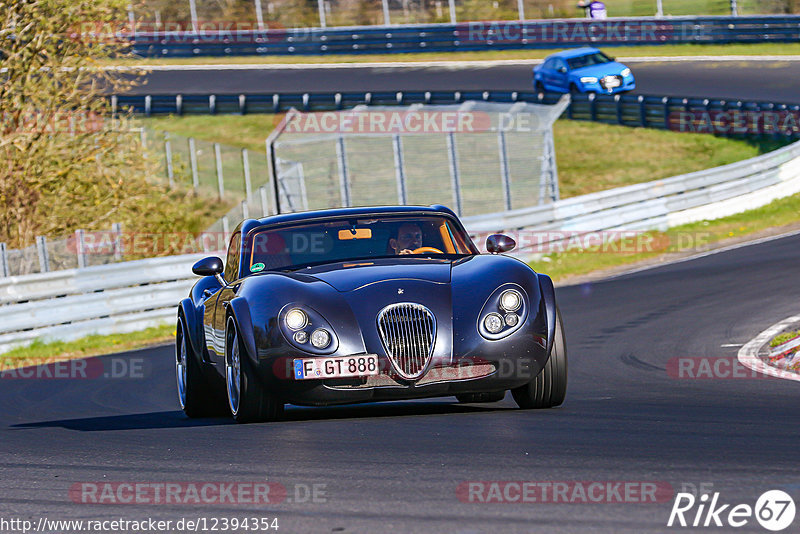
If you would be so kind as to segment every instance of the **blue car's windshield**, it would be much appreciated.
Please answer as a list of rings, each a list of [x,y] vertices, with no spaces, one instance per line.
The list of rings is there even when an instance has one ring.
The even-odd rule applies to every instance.
[[[595,65],[603,64],[612,62],[613,60],[600,51],[567,59],[568,67],[572,70],[583,68]]]
[[[391,256],[432,255],[442,257],[458,257],[479,253],[469,236],[446,216],[381,216],[369,218],[337,219],[321,222],[308,222],[251,232],[245,243],[245,254],[249,272],[253,273],[265,270],[285,270],[326,263],[356,260],[366,260]]]

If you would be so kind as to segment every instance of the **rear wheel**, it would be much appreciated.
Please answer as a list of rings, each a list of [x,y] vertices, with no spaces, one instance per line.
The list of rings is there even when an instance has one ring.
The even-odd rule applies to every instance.
[[[565,339],[560,311],[556,308],[556,320],[554,341],[548,360],[539,374],[528,384],[512,390],[512,395],[519,407],[524,409],[537,408],[549,408],[561,405],[565,399],[567,384],[567,356]]]
[[[503,400],[505,396],[506,391],[499,391],[501,392],[476,393],[456,395],[456,399],[461,403],[483,403],[498,402]]]
[[[176,328],[176,373],[178,397],[181,408],[188,417],[195,418],[217,416],[224,414],[217,396],[202,373],[199,362],[191,347],[187,334],[184,320],[180,316]]]
[[[284,406],[277,398],[268,392],[258,377],[244,351],[236,324],[233,317],[228,317],[226,332],[226,381],[230,413],[237,422],[242,423],[269,421],[278,419],[283,412]]]

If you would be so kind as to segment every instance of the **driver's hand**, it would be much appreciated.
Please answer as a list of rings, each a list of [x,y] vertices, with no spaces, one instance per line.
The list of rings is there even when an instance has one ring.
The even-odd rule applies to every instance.
[[[414,253],[412,250],[408,249],[404,249],[399,252],[399,255],[403,255],[414,254]]]

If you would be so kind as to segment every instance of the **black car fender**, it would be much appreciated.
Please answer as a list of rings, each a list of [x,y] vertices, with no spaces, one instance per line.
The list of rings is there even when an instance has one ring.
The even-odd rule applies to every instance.
[[[547,331],[547,354],[549,355],[553,345],[555,333],[556,311],[555,289],[552,280],[549,276],[543,274],[537,273],[538,282],[545,308],[544,312],[546,317]]]
[[[242,297],[238,297],[230,300],[227,309],[227,315],[232,317],[238,330],[238,334],[251,361],[256,363],[257,359],[257,353],[253,327],[249,306],[246,299]]]
[[[178,315],[183,317],[184,323],[186,327],[186,336],[189,340],[190,345],[193,353],[198,355],[202,354],[205,348],[204,340],[202,315],[200,315],[191,298],[186,297],[179,304],[179,308]]]

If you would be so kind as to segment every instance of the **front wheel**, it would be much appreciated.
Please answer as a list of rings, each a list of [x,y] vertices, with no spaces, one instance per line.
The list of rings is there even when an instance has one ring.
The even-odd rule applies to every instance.
[[[226,329],[226,382],[230,412],[234,419],[240,423],[271,421],[279,418],[283,411],[284,404],[268,392],[253,369],[251,364],[244,351],[236,323],[233,317],[228,317]]]
[[[540,93],[545,93],[545,88],[542,82],[537,80],[535,83],[535,92]]]
[[[176,371],[178,398],[181,408],[188,417],[195,418],[218,416],[224,414],[224,405],[218,401],[218,396],[208,383],[207,379],[203,376],[199,361],[191,347],[186,326],[183,317],[179,317],[176,327]]]
[[[566,345],[561,316],[560,312],[557,307],[554,341],[549,357],[545,365],[538,375],[528,384],[512,390],[512,396],[519,406],[524,409],[539,408],[549,408],[561,405],[565,398],[567,386],[567,356]]]

